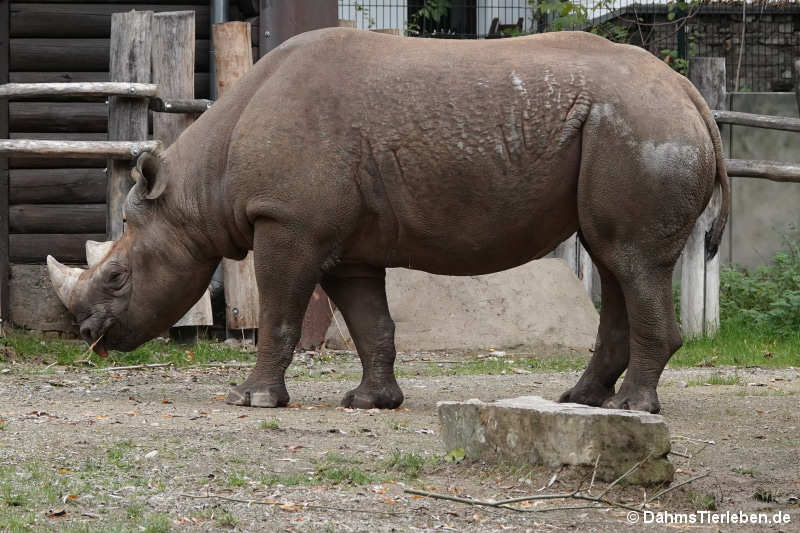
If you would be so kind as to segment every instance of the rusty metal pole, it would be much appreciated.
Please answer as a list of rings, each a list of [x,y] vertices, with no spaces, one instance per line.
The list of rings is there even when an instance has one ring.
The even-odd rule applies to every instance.
[[[261,0],[259,48],[259,55],[263,56],[286,40],[297,34],[321,28],[338,26],[338,0]],[[322,344],[331,321],[332,304],[320,286],[317,286],[310,300],[303,322],[302,333],[298,348],[309,349],[318,347]]]

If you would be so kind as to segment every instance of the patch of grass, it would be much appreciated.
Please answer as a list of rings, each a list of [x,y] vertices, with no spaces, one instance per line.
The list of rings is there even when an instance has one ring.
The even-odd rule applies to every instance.
[[[708,494],[703,494],[694,492],[690,492],[690,498],[691,502],[695,509],[700,510],[704,510],[713,511],[717,509],[717,502],[715,496]]]
[[[123,461],[125,456],[131,449],[133,445],[132,440],[124,440],[116,443],[106,450],[106,455],[110,463],[118,467],[126,467],[127,463]]]
[[[709,377],[696,380],[690,380],[688,383],[689,386],[720,385],[730,386],[731,385],[739,385],[742,381],[739,376],[733,376],[713,375]]]
[[[757,469],[751,468],[746,468],[741,466],[731,469],[735,472],[741,475],[744,475],[755,478],[761,474]]]
[[[683,347],[675,353],[668,363],[672,367],[744,366],[754,366],[775,368],[780,367],[797,366],[798,362],[797,354],[800,353],[800,331],[794,336],[778,336],[749,324],[737,321],[722,322],[719,332],[714,336],[685,341]]]
[[[86,343],[77,340],[45,339],[36,335],[13,329],[4,338],[0,338],[0,348],[6,346],[12,348],[16,354],[17,362],[48,363],[55,362],[60,365],[84,365],[75,362],[88,359],[96,367],[122,366],[144,364],[171,363],[176,366],[185,366],[197,364],[235,360],[242,362],[250,362],[255,360],[255,354],[244,350],[231,348],[219,343],[203,340],[191,345],[186,345],[158,340],[151,341],[128,353],[111,351],[108,358],[102,358],[89,351]]]
[[[280,419],[276,417],[273,417],[263,420],[260,425],[260,428],[266,430],[274,430],[280,428]]]
[[[759,487],[754,491],[753,495],[753,499],[759,501],[768,503],[776,501],[775,496],[771,491],[763,487]]]
[[[225,511],[216,517],[216,522],[219,527],[230,529],[235,528],[239,521],[230,511]]]
[[[409,428],[409,424],[410,424],[409,420],[399,420],[391,419],[387,421],[387,425],[391,430],[398,431],[407,431]]]
[[[129,520],[133,520],[137,521],[141,519],[144,515],[145,509],[143,504],[139,503],[135,503],[125,507],[125,515]]]
[[[403,453],[396,449],[386,461],[386,467],[390,470],[400,472],[412,479],[417,478],[425,466],[427,460],[423,456],[413,453]]]
[[[231,488],[248,486],[249,480],[247,476],[241,474],[235,473],[229,476],[226,485]]]
[[[258,479],[264,486],[276,486],[274,485],[290,486],[311,485],[314,481],[314,477],[304,473],[297,472],[293,473],[270,473],[264,474]]]
[[[172,531],[172,523],[168,516],[164,514],[151,514],[144,520],[143,529],[144,533],[167,533]]]
[[[431,363],[424,366],[407,366],[398,368],[396,374],[400,377],[429,376],[499,375],[506,374],[536,372],[581,370],[587,365],[587,358],[579,355],[566,355],[539,358],[531,357],[489,357],[485,359],[466,361],[462,363],[452,364]]]

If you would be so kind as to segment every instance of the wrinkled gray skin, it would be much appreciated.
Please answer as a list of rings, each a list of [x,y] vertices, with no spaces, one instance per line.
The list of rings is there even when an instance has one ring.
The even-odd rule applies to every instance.
[[[299,337],[302,318],[314,286],[319,281],[346,318],[363,365],[362,383],[344,397],[344,406],[394,408],[404,400],[394,376],[394,326],[387,307],[384,285],[385,267],[403,267],[450,275],[477,275],[507,269],[544,255],[578,229],[601,275],[603,305],[595,353],[581,379],[560,400],[612,407],[659,412],[656,386],[666,362],[681,343],[672,305],[671,273],[690,232],[718,184],[723,195],[722,208],[708,239],[715,251],[727,216],[729,191],[718,132],[705,103],[690,83],[646,52],[585,33],[564,32],[493,41],[405,39],[341,28],[301,34],[271,53],[163,153],[139,159],[138,181],[127,198],[127,231],[102,262],[60,291],[67,306],[81,322],[81,335],[99,351],[133,349],[174,323],[200,296],[221,257],[240,259],[252,248],[261,300],[257,364],[247,380],[228,394],[230,404],[267,407],[284,406],[290,401],[283,377]],[[64,282],[59,264],[54,264],[54,282]],[[619,391],[614,382],[628,369]]]

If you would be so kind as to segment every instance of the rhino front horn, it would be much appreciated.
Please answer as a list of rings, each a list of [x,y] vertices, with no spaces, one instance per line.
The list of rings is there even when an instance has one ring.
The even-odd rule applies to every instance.
[[[68,308],[79,277],[83,271],[82,269],[68,267],[60,263],[54,258],[48,255],[47,258],[47,265],[52,284],[60,300]]]

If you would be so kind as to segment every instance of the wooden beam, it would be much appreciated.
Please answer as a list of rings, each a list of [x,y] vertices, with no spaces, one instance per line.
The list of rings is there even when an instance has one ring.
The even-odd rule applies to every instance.
[[[800,183],[800,165],[789,164],[776,161],[754,160],[728,159],[726,161],[729,176],[736,177],[756,178],[765,179],[778,182],[787,182]]]
[[[58,71],[56,72],[11,72],[9,76],[9,81],[15,83],[60,83],[83,82],[109,82],[109,72],[74,72]],[[195,97],[201,99],[209,97],[208,91],[209,77],[207,72],[195,72]]]
[[[82,1],[78,3],[57,4],[49,2],[45,3],[15,3],[10,22],[12,38],[26,37],[31,38],[106,38],[110,36],[111,17],[113,13],[141,9],[142,2],[136,3],[128,2],[96,4],[92,5]],[[155,12],[166,12],[184,10],[191,10],[195,13],[198,37],[208,38],[210,29],[209,5],[182,5],[177,2],[173,4],[152,5],[151,9]]]
[[[709,204],[697,220],[684,248],[681,261],[681,329],[684,337],[693,338],[716,333],[719,328],[719,252],[712,259],[706,260],[705,238],[715,219],[721,203],[721,192],[716,186]],[[690,66],[690,79],[712,109],[720,109],[726,106],[726,71],[724,58],[694,57]],[[714,115],[728,111],[714,111]]]
[[[150,11],[131,11],[126,13],[116,13],[112,15],[110,50],[110,81],[119,82],[151,83],[152,18],[154,14]],[[148,137],[148,101],[122,97],[111,97],[109,101],[108,130],[110,141],[145,141]],[[127,162],[114,159],[108,161],[107,208],[107,228],[108,240],[118,240],[123,232],[123,205],[128,192],[132,184],[130,176],[131,165]]]
[[[100,72],[109,71],[109,58],[110,54],[109,39],[35,39],[21,38],[11,40],[11,71],[71,71]],[[207,72],[209,63],[208,51],[209,41],[200,39],[196,41],[195,69],[200,71]],[[124,14],[120,13],[112,15],[112,21],[114,16]]]
[[[728,124],[786,131],[800,132],[800,119],[789,117],[763,115],[715,109],[712,113],[715,119],[718,124]]]
[[[259,307],[258,291],[254,271],[253,255],[250,251],[243,261],[223,259],[222,263],[226,309],[226,322],[228,330],[258,329]],[[212,36],[214,43],[217,80],[217,97],[221,98],[241,78],[252,68],[253,60],[251,44],[251,28],[248,22],[229,22],[212,26]]]
[[[103,241],[106,234],[10,234],[9,239],[10,257],[12,263],[40,264],[44,262],[47,255],[52,255],[64,263],[79,264],[86,264],[84,245],[86,240]]]
[[[126,141],[57,141],[17,139],[11,140],[0,139],[0,155],[24,157],[25,156],[38,156],[72,158],[86,158],[109,159],[127,161],[137,158],[140,154],[146,151],[155,151],[159,146],[158,141],[142,141],[138,142]],[[120,163],[128,168],[127,163]]]
[[[30,157],[15,156],[9,159],[9,169],[43,169],[76,168],[82,167],[89,168],[103,168],[106,164],[106,160],[86,158],[77,159],[73,158],[47,157],[36,156]],[[9,139],[47,140],[74,141],[107,141],[107,134],[103,133],[36,133],[10,131]]]
[[[153,16],[153,33],[152,62],[153,82],[158,84],[160,97],[181,102],[190,102],[194,91],[194,62],[195,20],[193,11],[181,11],[177,12],[158,13]],[[153,120],[154,128],[154,137],[163,143],[165,147],[173,143],[183,131],[194,122],[194,117],[189,114],[156,113]],[[186,314],[176,323],[174,327],[203,326],[212,326],[213,320],[210,292],[206,290],[200,298]],[[166,110],[174,110],[173,106],[162,102]]]
[[[10,204],[100,204],[105,202],[106,175],[103,169],[97,168],[58,168],[56,169],[14,169],[9,171],[10,192],[9,197]]]
[[[4,332],[4,327],[10,320],[9,280],[10,276],[9,207],[10,186],[8,169],[9,165],[9,159],[0,157],[0,337]],[[9,35],[10,0],[0,0],[0,83],[9,83],[9,60],[10,56]],[[7,138],[9,134],[9,107],[7,101],[1,101],[0,106],[0,137]]]
[[[103,133],[107,132],[108,114],[108,109],[105,103],[67,102],[12,102],[8,104],[10,130],[19,132],[40,133]]]
[[[794,88],[796,99],[798,114],[800,114],[800,59],[796,59],[793,64],[794,68]]]
[[[124,96],[134,98],[152,97],[157,95],[158,86],[154,84],[102,82],[77,82],[73,83],[7,83],[0,86],[0,98],[12,98],[16,100],[30,98],[57,96],[91,96],[95,97],[118,96]]]
[[[105,229],[105,204],[69,204],[65,205],[53,204],[22,204],[9,207],[9,231],[13,233],[27,234],[78,233],[102,233]]]

